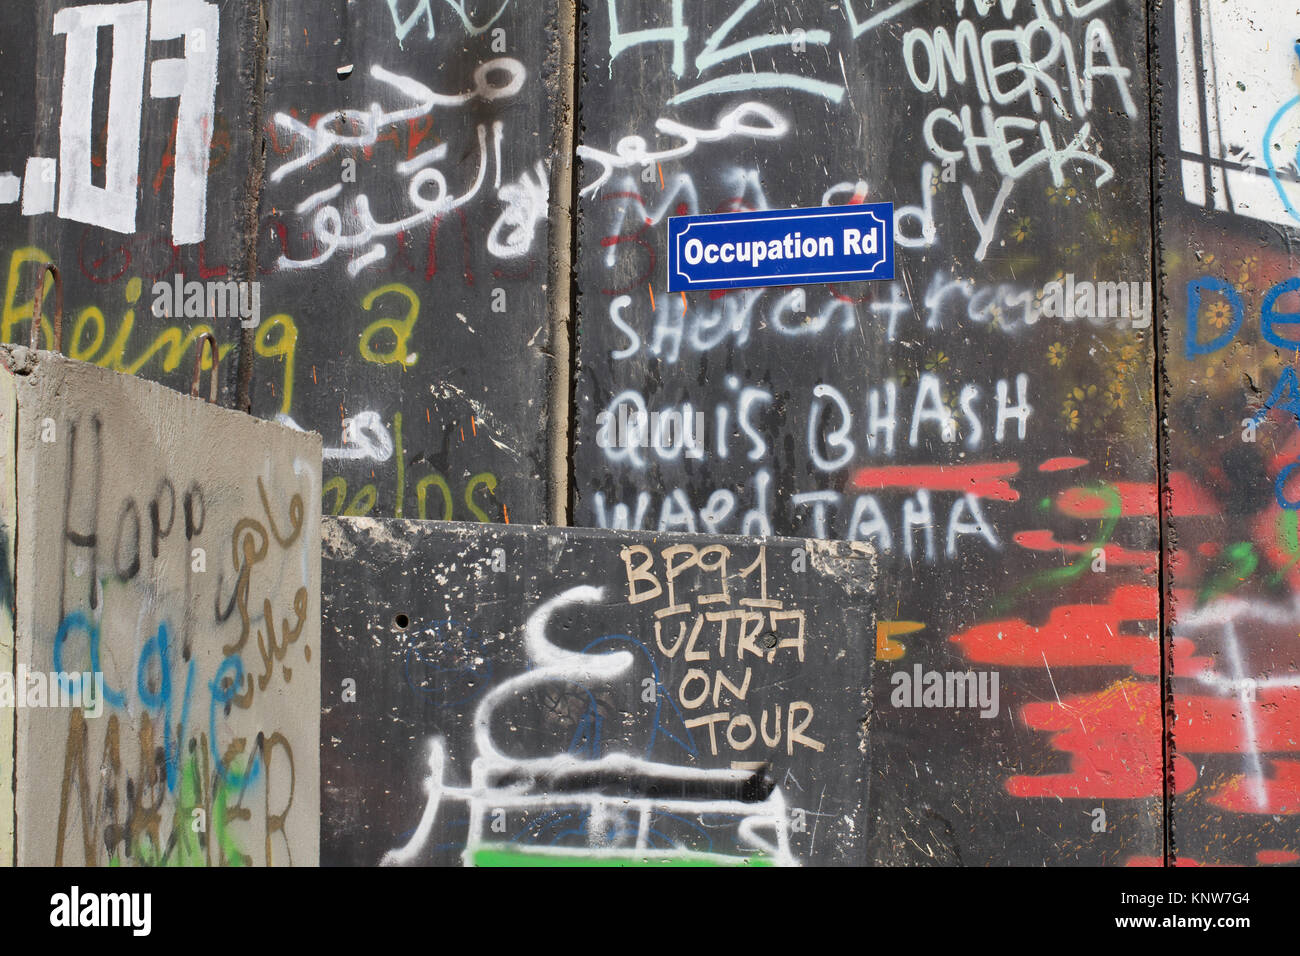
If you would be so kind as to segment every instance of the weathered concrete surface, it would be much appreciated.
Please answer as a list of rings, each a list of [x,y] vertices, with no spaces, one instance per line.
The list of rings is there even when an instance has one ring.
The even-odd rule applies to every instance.
[[[33,285],[42,262],[55,261],[65,276],[68,310],[63,351],[71,357],[186,388],[194,342],[202,332],[212,331],[219,341],[222,402],[232,406],[238,392],[240,320],[214,308],[208,315],[155,314],[155,283],[257,280],[249,265],[258,222],[246,212],[251,199],[249,173],[262,153],[261,135],[257,127],[260,0],[166,0],[90,3],[79,0],[33,0],[10,5],[0,43],[5,72],[0,104],[0,181],[9,177],[18,194],[0,184],[0,342],[26,342]],[[284,370],[283,355],[254,356],[271,374]]]
[[[17,454],[5,447],[6,468],[17,466],[16,671],[102,673],[102,694],[89,691],[83,706],[17,707],[16,859],[19,864],[316,864],[319,844],[319,531],[320,439],[207,404],[159,385],[41,352],[0,350],[5,385],[18,393]]]
[[[324,531],[323,860],[326,864],[589,863],[862,863],[866,857],[872,654],[876,639],[875,556],[868,545],[809,541],[326,518]]]
[[[1295,6],[1259,0],[1210,3],[1169,0],[1161,4],[1153,54],[1161,79],[1159,115],[1161,121],[1159,234],[1165,311],[1162,371],[1166,503],[1166,595],[1169,613],[1171,859],[1179,864],[1293,863],[1300,859],[1300,605],[1300,541],[1297,537],[1300,491],[1295,475],[1300,448],[1300,383],[1295,372],[1300,343],[1295,330],[1300,204],[1296,147],[1300,145],[1300,67]]]
[[[567,247],[570,220],[551,214],[567,196],[571,149],[559,106],[572,79],[559,71],[564,30],[556,15],[557,0],[487,3],[317,0],[267,5],[266,176],[260,200],[258,262],[269,323],[256,333],[253,413],[269,418],[283,415],[326,436],[324,513],[481,521],[547,522],[553,477],[552,395],[567,393],[567,353],[553,354],[552,233]],[[264,359],[280,350],[285,362]]]
[[[14,668],[14,584],[15,538],[17,527],[16,461],[14,453],[17,435],[17,397],[12,375],[0,373],[0,561],[4,562],[0,570],[0,669],[12,672]],[[15,769],[13,763],[16,711],[0,709],[0,865],[12,865],[14,856],[14,801]]]
[[[1162,856],[1162,778],[1156,446],[1153,362],[1146,18],[1143,3],[766,3],[609,0],[584,8],[580,91],[579,334],[575,435],[576,523],[616,528],[786,534],[873,541],[881,556],[882,661],[875,671],[871,859],[884,864],[1123,864]],[[896,281],[671,295],[664,290],[666,219],[672,215],[863,202],[895,203]],[[1002,706],[994,717],[903,693],[919,667],[923,676],[973,668],[1000,679]],[[697,455],[665,437],[617,436],[619,411],[700,413]]]

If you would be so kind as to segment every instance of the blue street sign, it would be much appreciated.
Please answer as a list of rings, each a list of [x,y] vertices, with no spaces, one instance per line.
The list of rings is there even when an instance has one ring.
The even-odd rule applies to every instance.
[[[693,216],[668,219],[668,292],[894,279],[893,203],[876,203]]]

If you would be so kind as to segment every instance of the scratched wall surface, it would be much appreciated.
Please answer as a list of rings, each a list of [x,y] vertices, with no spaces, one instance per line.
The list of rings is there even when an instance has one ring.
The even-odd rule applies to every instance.
[[[204,318],[196,314],[208,297],[206,285],[188,310],[154,291],[158,285],[248,280],[254,233],[247,211],[250,171],[259,152],[248,104],[255,103],[256,50],[252,4],[179,0],[93,4],[36,0],[16,6],[0,38],[5,81],[0,101],[0,286],[3,290],[0,342],[28,342],[34,289],[41,264],[52,260],[62,271],[67,299],[62,352],[76,359],[186,387],[199,334],[212,330],[220,342],[222,401],[231,405],[236,397],[239,316],[223,306]],[[41,347],[51,347],[53,329],[47,325]]]
[[[498,521],[547,519],[551,318],[547,305],[552,227],[548,218],[558,120],[556,4],[425,0],[265,4],[253,1],[141,0],[93,4],[44,0],[19,6],[0,40],[6,76],[0,104],[0,286],[4,294],[0,342],[26,342],[39,266],[49,260],[62,268],[66,298],[63,352],[74,358],[185,388],[199,334],[211,329],[220,342],[222,403],[325,435],[325,512]]]
[[[1300,448],[1300,382],[1296,374],[1297,277],[1294,238],[1300,226],[1297,147],[1300,143],[1300,30],[1293,5],[1241,0],[1232,4],[1165,0],[1155,46],[1161,77],[1160,243],[1167,329],[1163,358],[1169,503],[1167,567],[1169,591],[1173,710],[1171,777],[1174,858],[1180,865],[1277,863],[1300,861],[1300,679],[1295,663],[1300,616],[1296,601],[1300,492],[1293,473]]]
[[[324,530],[322,857],[325,864],[365,865],[626,863],[656,865],[861,863],[867,829],[869,701],[876,606],[870,545],[799,540],[667,535],[326,518]]]
[[[409,0],[330,1],[326,3],[269,5],[266,120],[266,173],[258,251],[268,325],[257,333],[260,353],[274,353],[290,337],[292,357],[255,378],[253,413],[286,417],[325,436],[325,513],[502,522],[547,520],[549,325],[547,299],[552,138],[558,125],[554,102],[558,48],[555,0],[528,3]]]
[[[0,660],[3,667],[12,673],[14,661],[15,537],[17,529],[17,503],[15,458],[17,414],[17,398],[12,376],[0,373],[0,462],[0,560],[4,561],[0,574]],[[13,759],[16,710],[5,710],[0,716],[0,865],[12,865],[14,856],[14,772]]]
[[[753,0],[708,4],[595,0],[584,5],[580,43],[580,329],[575,430],[576,521],[601,527],[807,535],[873,542],[880,552],[882,622],[873,697],[870,859],[879,863],[1108,863],[1159,859],[1162,847],[1160,710],[1146,19],[1141,4],[912,2],[809,5]],[[676,295],[665,293],[665,218],[686,213],[840,204],[894,201],[899,262],[896,282]],[[950,673],[971,671],[999,687],[999,707],[979,708],[938,687]],[[695,433],[668,425],[618,434],[622,411],[700,413]]]
[[[14,708],[17,686],[29,685],[17,714],[16,860],[20,864],[315,865],[319,851],[320,519],[313,505],[320,488],[320,439],[221,409],[159,385],[41,352],[36,360],[22,347],[0,352],[8,389],[16,389],[19,411],[16,453],[6,451],[6,467],[16,467],[18,501],[16,643],[17,679],[0,678],[0,703]],[[49,673],[79,674],[62,691]]]
[[[64,281],[63,352],[186,391],[199,334],[216,333],[222,403],[324,435],[323,514],[527,523],[563,517],[551,463],[569,441],[573,523],[626,533],[774,534],[870,543],[880,560],[865,804],[852,847],[877,863],[1289,862],[1299,859],[1294,641],[1300,400],[1292,239],[1300,217],[1300,71],[1293,11],[1268,0],[843,0],[828,5],[769,0],[586,0],[577,18],[577,77],[561,68],[567,0],[327,0],[309,5],[238,0],[33,0],[9,10],[0,43],[0,342],[26,342],[40,265],[56,262]],[[894,282],[672,295],[665,292],[665,220],[673,214],[894,201],[899,274]],[[567,315],[566,87],[577,84],[575,314]],[[395,842],[368,844],[366,863],[411,839],[423,805],[417,787],[380,815]],[[139,826],[170,827],[162,812],[109,823],[121,854],[148,855]],[[470,730],[447,722],[450,781],[468,787],[458,753]],[[113,858],[74,827],[67,815],[65,852]],[[218,302],[230,284],[257,313],[256,329]],[[572,415],[564,388],[567,331],[576,335]],[[417,740],[409,782],[421,779],[428,754]],[[651,430],[627,422],[631,411],[662,413]],[[953,696],[957,675],[974,677],[973,699]],[[173,781],[165,751],[150,780]],[[132,495],[145,522],[153,487]],[[357,803],[334,836],[360,827]],[[502,667],[525,666],[518,643]],[[237,858],[206,843],[204,859]]]

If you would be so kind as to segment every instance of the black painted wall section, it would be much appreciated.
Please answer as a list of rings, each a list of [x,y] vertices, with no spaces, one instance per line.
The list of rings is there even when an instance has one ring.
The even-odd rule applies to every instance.
[[[607,533],[595,531],[326,519],[324,562],[324,669],[322,859],[326,865],[607,862],[741,865],[863,863],[870,752],[866,745],[875,607],[873,558],[866,546],[801,540]]]
[[[295,332],[292,373],[280,359],[259,358],[254,365],[253,412],[268,417],[283,416],[326,437],[325,512],[490,521],[544,521],[549,484],[547,411],[550,335],[546,290],[551,228],[548,221],[558,57],[554,4],[466,4],[332,1],[326,3],[269,5],[266,158],[258,255],[269,319],[257,333],[257,355],[273,356]]]
[[[135,2],[106,4],[24,4],[0,42],[6,68],[0,150],[0,286],[6,292],[0,340],[25,342],[40,263],[54,262],[65,283],[64,353],[188,390],[199,335],[212,330],[220,344],[221,401],[323,433],[326,447],[325,511],[487,521],[545,521],[550,487],[548,385],[554,369],[547,287],[552,228],[548,220],[560,61],[555,5],[380,2]],[[223,297],[227,282],[242,283],[230,305]],[[68,43],[80,69],[67,69]]]
[[[1149,163],[1146,23],[1141,4],[790,3],[763,1],[698,4],[608,2],[583,6],[580,107],[580,321],[575,428],[576,521],[609,528],[788,534],[869,540],[880,550],[882,630],[874,690],[870,857],[875,863],[1121,863],[1161,858],[1161,762]],[[665,292],[666,220],[672,215],[869,201],[896,204],[897,281],[672,295]],[[910,694],[914,685],[968,669],[1000,682],[996,713]],[[630,411],[660,413],[657,436],[618,426]],[[1096,296],[1122,282],[1125,300],[1099,306]],[[695,435],[663,423],[666,412],[684,414]]]
[[[246,215],[250,170],[261,142],[249,119],[249,105],[257,102],[255,5],[246,2],[169,4],[153,12],[149,2],[101,4],[38,2],[16,4],[0,43],[6,70],[0,145],[0,263],[4,293],[0,340],[26,344],[39,265],[49,260],[61,270],[65,295],[62,351],[71,357],[154,378],[188,392],[198,334],[213,330],[220,344],[222,402],[233,405],[237,392],[238,314],[204,307],[202,315],[184,315],[185,283],[248,280],[248,251],[254,230]],[[176,310],[176,275],[181,275],[181,310]],[[48,326],[40,347],[52,347],[53,328]],[[208,302],[206,286],[193,303]]]

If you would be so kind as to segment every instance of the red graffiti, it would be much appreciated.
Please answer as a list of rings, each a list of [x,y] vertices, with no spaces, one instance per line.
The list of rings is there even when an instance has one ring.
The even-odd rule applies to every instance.
[[[1059,457],[1045,461],[1038,466],[1038,471],[1046,473],[1076,469],[1090,464],[1087,459],[1072,457]]]
[[[898,487],[936,491],[967,492],[978,496],[1012,502],[1019,500],[1020,495],[1005,479],[1020,473],[1020,465],[1012,462],[954,466],[891,466],[861,469],[854,475],[853,483],[858,489],[869,490]]]
[[[1170,473],[1168,488],[1170,517],[1218,515],[1222,510],[1214,498],[1183,472]],[[1060,494],[1057,507],[1065,514],[1079,518],[1102,518],[1112,516],[1113,500],[1110,493],[1075,487]],[[1119,495],[1122,517],[1155,516],[1157,512],[1157,486],[1152,483],[1133,483],[1121,482],[1108,485],[1108,489]]]
[[[1159,590],[1154,587],[1133,585],[1116,588],[1108,603],[1063,605],[1052,610],[1045,624],[1036,628],[1020,618],[981,624],[949,638],[973,661],[1023,667],[1064,666],[1129,666],[1138,674],[1158,674],[1160,670],[1159,645],[1154,625],[1149,634],[1125,632],[1125,625],[1135,621],[1157,620],[1159,607]]]
[[[1118,545],[1108,544],[1103,547],[1084,544],[1076,544],[1058,541],[1050,530],[1033,530],[1016,533],[1013,538],[1016,543],[1027,550],[1038,551],[1058,551],[1070,554],[1092,553],[1098,547],[1103,551],[1108,565],[1140,567],[1145,573],[1155,574],[1159,560],[1159,552],[1143,551],[1133,551]]]
[[[1071,755],[1068,773],[1012,776],[1005,785],[1012,796],[1032,797],[1140,799],[1159,796],[1163,790],[1161,701],[1160,684],[1129,679],[1115,683],[1099,693],[1069,696],[1057,702],[1032,703],[1023,708],[1023,720],[1032,730],[1053,731],[1052,746]],[[1174,757],[1175,788],[1182,792],[1196,781],[1196,769],[1186,757]]]

